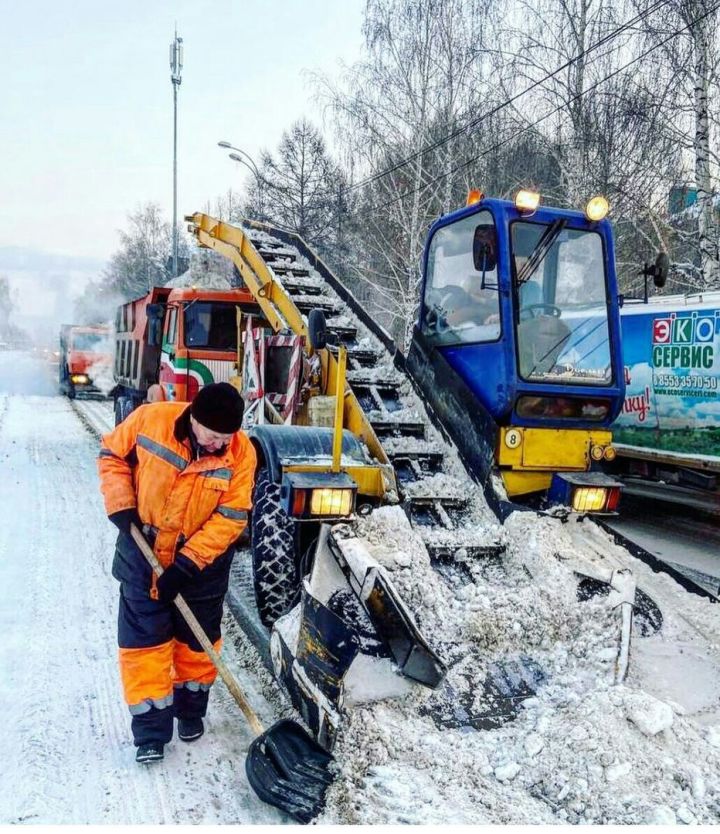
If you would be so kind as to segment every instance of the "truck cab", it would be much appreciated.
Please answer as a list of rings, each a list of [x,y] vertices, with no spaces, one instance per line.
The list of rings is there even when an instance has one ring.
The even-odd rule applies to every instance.
[[[238,336],[243,317],[251,316],[260,328],[265,322],[262,312],[250,293],[243,289],[219,290],[155,287],[145,296],[120,305],[117,312],[114,375],[116,385],[114,391],[116,425],[144,401],[191,401],[201,386],[212,382],[229,381],[238,374]]]
[[[59,382],[60,391],[72,400],[78,394],[100,396],[104,396],[111,386],[112,341],[110,327],[103,325],[62,325],[60,335]]]
[[[624,389],[618,298],[611,229],[607,220],[589,220],[583,212],[543,207],[528,208],[510,201],[483,198],[437,221],[430,230],[425,251],[421,308],[408,361],[418,365],[418,354],[439,357],[451,368],[466,401],[473,401],[484,416],[482,435],[494,447],[489,464],[499,469],[508,497],[549,490],[556,472],[585,473],[598,461],[612,456],[610,425],[623,405]]]

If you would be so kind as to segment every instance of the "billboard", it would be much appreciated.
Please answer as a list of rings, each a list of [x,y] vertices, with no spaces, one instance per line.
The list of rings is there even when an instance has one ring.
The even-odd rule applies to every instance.
[[[720,293],[709,293],[702,296],[673,296],[651,299],[648,304],[628,302],[621,309],[622,347],[627,390],[623,408],[613,427],[614,442],[672,452],[720,457]]]

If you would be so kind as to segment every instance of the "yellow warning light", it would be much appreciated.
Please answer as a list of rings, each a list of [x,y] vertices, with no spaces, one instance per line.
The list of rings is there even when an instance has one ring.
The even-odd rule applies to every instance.
[[[519,191],[518,191],[515,197],[515,205],[518,211],[527,212],[534,212],[538,207],[540,200],[540,193],[524,189]]]
[[[605,448],[603,455],[604,459],[608,461],[612,461],[616,458],[617,454],[616,450],[611,446]]]
[[[480,202],[484,198],[484,193],[479,189],[469,189],[466,201],[466,206],[473,205]]]
[[[585,214],[587,219],[592,222],[597,222],[605,218],[609,211],[609,204],[606,198],[600,195],[597,195],[588,201],[585,208]]]

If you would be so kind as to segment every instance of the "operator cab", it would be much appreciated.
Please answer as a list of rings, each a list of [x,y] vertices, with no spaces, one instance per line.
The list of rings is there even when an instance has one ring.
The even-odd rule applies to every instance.
[[[500,425],[608,426],[622,404],[623,383],[619,336],[619,322],[610,225],[606,221],[590,222],[579,212],[541,208],[528,215],[509,201],[488,199],[439,220],[431,231],[426,251],[425,274],[420,330],[426,341],[441,352]]]

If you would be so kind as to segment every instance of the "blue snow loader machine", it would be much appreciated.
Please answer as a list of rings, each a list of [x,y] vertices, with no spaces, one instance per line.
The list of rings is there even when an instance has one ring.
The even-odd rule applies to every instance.
[[[486,198],[479,192],[470,192],[466,207],[440,218],[431,228],[425,248],[421,307],[407,359],[407,369],[440,423],[449,432],[473,474],[497,497],[497,479],[490,483],[493,470],[500,475],[507,499],[541,494],[544,504],[562,504],[579,513],[614,513],[620,497],[620,484],[600,471],[600,463],[615,458],[610,427],[622,407],[625,389],[621,349],[619,305],[612,235],[605,198],[592,198],[584,212],[539,206],[539,194],[521,190],[513,201]]]

